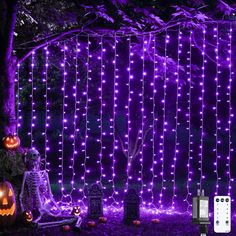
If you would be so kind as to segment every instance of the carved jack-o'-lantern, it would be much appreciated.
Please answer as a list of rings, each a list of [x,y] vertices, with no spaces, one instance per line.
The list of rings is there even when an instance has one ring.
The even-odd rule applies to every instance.
[[[20,145],[20,141],[19,137],[15,135],[10,134],[8,135],[7,136],[3,138],[2,143],[3,141],[3,145],[5,149],[10,150],[17,149]]]
[[[72,210],[72,215],[79,216],[81,212],[80,206],[74,206]]]
[[[26,224],[28,224],[32,222],[33,220],[33,215],[31,211],[29,210],[27,210],[23,212],[23,222]]]
[[[16,214],[16,204],[14,191],[11,184],[9,182],[5,181],[4,181],[0,183],[0,227],[3,226],[8,226],[12,224],[15,220]]]

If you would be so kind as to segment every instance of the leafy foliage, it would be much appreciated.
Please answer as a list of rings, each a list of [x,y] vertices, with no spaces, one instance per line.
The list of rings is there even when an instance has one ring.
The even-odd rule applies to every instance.
[[[23,174],[25,170],[25,166],[23,160],[23,158],[25,151],[24,149],[19,149],[15,151],[9,151],[2,149],[0,149],[0,178],[4,178],[10,181],[16,176],[21,175]]]
[[[15,33],[15,47],[17,55],[23,55],[28,49],[33,47],[32,43],[37,42],[45,38],[61,32],[76,28],[89,33],[94,32],[106,31],[113,32],[147,32],[152,31],[161,32],[167,28],[172,28],[179,25],[184,28],[203,28],[205,23],[215,20],[219,20],[227,16],[234,14],[236,6],[230,0],[225,1],[221,0],[213,1],[202,0],[192,1],[186,0],[176,1],[176,5],[173,6],[173,1],[169,0],[165,1],[136,1],[118,0],[106,1],[98,0],[88,1],[68,0],[70,1],[62,0],[58,1],[48,0],[39,1],[33,0],[19,0],[19,8]]]

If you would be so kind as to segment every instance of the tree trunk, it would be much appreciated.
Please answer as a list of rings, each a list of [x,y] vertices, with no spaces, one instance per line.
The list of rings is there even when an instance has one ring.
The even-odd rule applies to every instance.
[[[17,61],[12,51],[13,45],[14,30],[16,19],[17,8],[17,4],[18,0],[0,0],[0,147],[2,143],[1,139],[6,135],[10,133],[16,133],[15,104],[15,91],[14,86],[15,74],[17,65]]]
[[[9,60],[5,59],[7,60],[0,61],[0,115],[0,139],[1,139],[5,136],[10,133],[14,134],[16,131],[16,127],[15,106],[15,90],[14,88],[15,74],[17,66],[17,61],[15,57],[11,56]]]

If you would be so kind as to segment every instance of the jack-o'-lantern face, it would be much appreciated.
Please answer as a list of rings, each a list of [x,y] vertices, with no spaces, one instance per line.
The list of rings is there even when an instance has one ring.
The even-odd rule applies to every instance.
[[[3,217],[8,216],[12,216],[16,214],[16,210],[15,195],[12,187],[10,183],[5,181],[0,183],[0,218]]]
[[[72,210],[72,215],[79,216],[81,212],[80,206],[74,206]]]
[[[9,134],[8,136],[4,137],[2,141],[3,141],[3,145],[5,149],[10,150],[17,149],[20,145],[20,140],[18,136]]]
[[[27,210],[23,212],[23,219],[25,223],[29,223],[33,221],[33,215],[31,211],[29,210]]]

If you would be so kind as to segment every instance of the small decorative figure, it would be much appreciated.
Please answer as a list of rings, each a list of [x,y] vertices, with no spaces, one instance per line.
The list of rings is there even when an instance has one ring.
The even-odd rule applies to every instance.
[[[101,217],[99,216],[103,216],[103,204],[102,197],[103,195],[101,186],[97,184],[93,184],[89,189],[88,194],[88,218],[90,218],[95,219]]]
[[[25,210],[22,215],[23,223],[27,225],[28,224],[32,223],[33,221],[33,215],[31,211],[29,210]]]
[[[0,183],[0,227],[10,226],[10,225],[14,223],[16,216],[16,205],[15,194],[12,186],[11,183],[7,182],[8,181],[4,181]]]
[[[139,209],[140,205],[140,201],[139,197],[134,189],[129,189],[125,197],[124,202],[124,222],[129,224],[130,223],[131,223],[140,219],[140,211]]]
[[[22,211],[28,210],[32,211],[36,209],[40,211],[40,216],[34,222],[38,222],[41,218],[43,214],[48,214],[54,216],[60,215],[61,211],[59,207],[55,201],[52,194],[49,180],[48,173],[44,170],[40,170],[40,164],[41,160],[40,155],[38,151],[34,149],[30,149],[27,153],[25,157],[25,163],[28,170],[24,174],[23,182],[20,197],[20,202]]]
[[[79,216],[80,216],[81,211],[80,206],[73,206],[72,213],[72,215]]]
[[[80,206],[73,206],[71,214],[77,217],[77,221],[75,225],[75,227],[77,230],[81,230],[80,229],[82,223],[82,220],[81,215],[80,217],[81,211]]]

